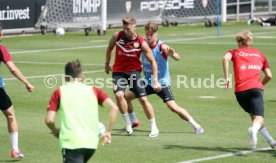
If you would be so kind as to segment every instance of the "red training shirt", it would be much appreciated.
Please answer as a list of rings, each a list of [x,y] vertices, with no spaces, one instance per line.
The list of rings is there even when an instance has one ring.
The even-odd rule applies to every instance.
[[[0,62],[3,61],[5,63],[9,61],[12,61],[11,56],[9,52],[5,46],[1,45],[0,46]]]
[[[115,72],[122,72],[141,71],[142,69],[142,67],[140,59],[140,55],[142,51],[141,47],[144,41],[143,37],[140,35],[138,33],[136,39],[132,40],[128,40],[125,35],[124,32],[125,31],[120,31],[117,38],[116,43],[116,50],[115,61],[113,65],[112,71]]]
[[[250,47],[246,48],[241,48],[228,51],[228,52],[232,54],[232,58],[234,70],[235,78],[235,92],[238,92],[247,90],[253,88],[258,88],[263,89],[263,84],[262,84],[260,75],[261,71],[265,69],[265,68],[269,68],[269,64],[267,60],[261,51],[258,50]]]
[[[60,103],[61,95],[60,88],[57,88],[53,93],[50,100],[48,107],[48,111],[58,111]],[[99,89],[94,87],[92,87],[92,91],[93,90],[96,97],[98,101],[98,104],[101,105],[102,105],[102,104],[108,97],[108,95],[106,93]]]

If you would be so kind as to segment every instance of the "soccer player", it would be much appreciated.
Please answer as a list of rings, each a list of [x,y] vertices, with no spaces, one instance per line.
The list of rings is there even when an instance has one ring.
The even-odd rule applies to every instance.
[[[257,136],[258,130],[273,149],[276,145],[276,143],[274,140],[269,134],[264,124],[264,102],[263,91],[264,85],[268,83],[272,77],[272,75],[269,64],[266,58],[263,53],[259,50],[252,48],[253,40],[253,34],[249,31],[244,31],[237,34],[236,39],[239,48],[233,50],[229,50],[224,56],[223,61],[224,75],[226,82],[226,88],[230,87],[229,86],[229,62],[233,60],[233,65],[235,80],[235,92],[236,98],[239,104],[250,116],[252,122],[252,126],[248,129],[250,137],[250,141],[251,149],[254,150],[256,149],[257,141]],[[262,81],[260,75],[263,70],[264,74],[264,79],[263,77]]]
[[[76,61],[68,62],[65,67],[65,79],[68,83],[56,89],[53,93],[50,100],[46,117],[45,118],[45,123],[51,131],[53,135],[59,139],[63,157],[63,163],[74,163],[87,162],[92,156],[97,148],[99,140],[99,128],[98,105],[107,104],[110,109],[110,121],[106,132],[101,136],[101,144],[111,143],[111,131],[115,122],[118,110],[117,106],[104,92],[97,88],[89,86],[80,82],[83,78],[81,64],[77,59]],[[56,127],[55,122],[55,117],[58,110],[60,117],[60,128]]]
[[[12,146],[12,150],[11,157],[14,158],[23,158],[24,156],[22,152],[20,152],[18,145],[18,124],[16,118],[15,111],[13,106],[11,100],[5,90],[5,85],[2,77],[0,75],[0,109],[4,114],[7,120],[8,129],[10,140]],[[0,46],[0,65],[2,61],[5,64],[11,73],[25,85],[26,89],[30,92],[32,92],[34,87],[29,83],[22,73],[16,66],[13,62],[10,54],[8,50],[5,46],[1,45]]]
[[[260,24],[262,26],[275,26],[276,24],[276,15],[273,17],[265,18],[261,17],[259,18],[255,18],[248,20],[248,25],[249,25],[255,22],[258,24]]]
[[[156,123],[154,115],[154,111],[147,99],[146,94],[143,83],[139,83],[141,77],[140,74],[142,67],[140,57],[141,52],[143,52],[145,56],[149,61],[154,78],[153,81],[153,89],[156,91],[160,91],[160,84],[158,83],[157,72],[157,66],[151,51],[148,45],[144,40],[142,36],[136,33],[136,20],[132,17],[128,16],[122,19],[123,27],[123,31],[115,32],[110,41],[106,52],[105,71],[108,75],[111,69],[110,65],[110,61],[113,48],[116,46],[116,52],[115,61],[112,68],[113,88],[117,102],[118,106],[125,121],[127,134],[131,135],[133,131],[132,126],[127,110],[128,107],[125,98],[125,91],[127,84],[134,93],[141,103],[148,118],[151,126],[151,131],[149,135],[150,137],[154,137],[158,136],[159,132]]]
[[[185,109],[177,105],[174,99],[170,85],[170,77],[168,61],[169,57],[170,57],[176,61],[178,61],[180,58],[179,54],[175,52],[172,48],[165,44],[160,40],[158,38],[158,25],[152,22],[150,22],[145,25],[144,31],[145,29],[146,40],[153,53],[155,59],[158,64],[158,79],[161,84],[162,88],[160,92],[154,91],[152,83],[152,76],[153,74],[149,66],[150,66],[147,59],[142,53],[142,58],[143,70],[145,78],[146,84],[147,82],[146,91],[147,95],[155,94],[159,96],[172,112],[176,113],[181,119],[188,121],[192,125],[194,129],[196,134],[203,134],[204,130],[192,117]],[[133,110],[133,106],[131,102],[132,99],[136,98],[136,97],[132,90],[131,90],[126,93],[126,98],[128,102],[128,110],[130,115],[132,115],[133,119],[137,121],[137,117],[135,115]]]

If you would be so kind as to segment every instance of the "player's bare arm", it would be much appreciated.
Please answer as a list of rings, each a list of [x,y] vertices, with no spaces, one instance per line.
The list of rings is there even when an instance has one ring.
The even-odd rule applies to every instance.
[[[109,44],[106,51],[106,55],[105,66],[105,71],[108,75],[110,70],[111,71],[110,63],[112,52],[113,49],[116,43],[116,40],[118,36],[118,32],[116,32],[111,38],[109,42]]]
[[[165,44],[162,44],[162,49],[161,49],[163,54],[167,55],[177,61],[180,59],[180,55],[174,51],[174,49]]]
[[[154,84],[153,89],[157,92],[159,92],[161,89],[161,87],[158,81],[158,74],[157,76],[158,72],[157,65],[151,50],[146,42],[143,42],[142,46],[141,47],[145,55],[145,56],[150,63],[151,65],[154,79],[153,80]]]
[[[110,144],[111,142],[111,132],[116,120],[117,115],[118,111],[118,107],[117,106],[113,101],[111,98],[107,98],[104,102],[103,104],[108,106],[110,109],[109,122],[108,127],[106,131],[102,136],[101,140],[101,144]]]
[[[232,57],[233,56],[229,53],[226,53],[223,58],[223,64],[224,76],[225,80],[226,84],[225,82],[225,87],[226,89],[229,88],[229,81],[230,83],[229,78],[229,62],[231,61]]]
[[[45,122],[48,127],[51,131],[52,134],[57,138],[59,138],[59,133],[60,129],[55,126],[55,119],[56,111],[50,111],[52,110],[48,111],[45,119]]]
[[[34,88],[28,81],[24,76],[22,73],[15,65],[12,61],[8,61],[6,64],[6,65],[11,73],[18,79],[24,83],[26,88],[29,92],[32,92]]]
[[[265,85],[272,79],[272,73],[270,69],[271,68],[265,68],[263,71],[265,75],[262,81],[262,84]]]
[[[103,104],[106,105],[107,105],[107,106],[110,110],[109,120],[110,118],[109,124],[107,130],[109,132],[111,132],[113,127],[116,120],[117,115],[118,111],[118,108],[114,101],[110,98],[107,98],[104,102]]]

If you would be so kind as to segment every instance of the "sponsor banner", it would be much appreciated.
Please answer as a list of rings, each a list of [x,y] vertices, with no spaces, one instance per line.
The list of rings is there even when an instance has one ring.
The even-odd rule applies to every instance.
[[[21,28],[26,28],[33,27],[36,20],[38,16],[35,14],[35,10],[40,11],[39,7],[37,2],[42,2],[42,0],[1,0],[0,11],[0,21],[2,22],[4,29]],[[43,0],[44,2],[45,4],[45,0]]]
[[[188,17],[199,16],[216,15],[215,11],[216,1],[214,0],[158,0],[118,0],[114,1],[109,1],[107,5],[107,16],[108,22],[115,22],[115,20],[120,21],[123,16],[129,15],[133,16],[138,19],[138,24],[140,20],[153,20],[157,18],[169,16],[173,16],[176,18],[181,17],[179,18]],[[195,13],[195,10],[200,11]]]

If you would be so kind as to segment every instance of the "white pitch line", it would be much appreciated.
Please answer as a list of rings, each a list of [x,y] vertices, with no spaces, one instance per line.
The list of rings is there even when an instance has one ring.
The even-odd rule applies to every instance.
[[[229,43],[213,42],[185,42],[187,41],[181,42],[177,41],[175,42],[171,42],[169,43],[178,44],[191,44],[206,45],[236,45],[236,43],[232,42],[234,43]],[[269,46],[275,46],[276,44],[270,43],[254,43],[254,45]]]
[[[48,76],[61,76],[65,74],[47,74],[49,75],[44,75],[30,76],[25,77],[28,79],[43,78],[47,77]],[[83,72],[84,74],[93,73],[103,72],[105,70],[96,70],[94,71],[87,71]],[[5,78],[4,80],[6,81],[11,80],[17,80],[17,78]]]
[[[164,42],[169,42],[167,43],[172,42],[186,41],[195,40],[202,40],[209,39],[222,38],[233,37],[236,35],[231,34],[229,35],[225,35],[217,37],[219,36],[206,36],[194,38],[183,38],[171,40],[164,40]],[[276,32],[257,32],[252,34],[256,35],[265,34],[269,34],[276,33]]]
[[[14,63],[25,64],[39,64],[54,65],[64,65],[67,63],[59,62],[39,62],[25,61],[14,61]],[[102,66],[105,64],[83,64],[83,63],[80,65],[91,66]]]
[[[244,155],[254,152],[263,151],[272,150],[272,148],[271,147],[268,147],[264,148],[258,149],[255,151],[242,151],[234,153],[223,154],[221,155],[214,156],[202,158],[190,160],[178,162],[179,163],[192,163],[205,161],[214,160],[216,159],[229,157],[236,156]]]
[[[107,44],[103,45],[88,46],[78,47],[65,48],[49,49],[45,49],[35,50],[23,51],[19,51],[11,52],[12,55],[16,54],[37,53],[42,52],[59,51],[72,50],[85,49],[102,48],[108,47],[107,46]],[[169,42],[167,43],[173,42],[171,43],[182,41],[199,40],[203,40],[207,39],[218,38],[218,36],[205,36],[207,37],[188,38],[184,38],[169,40],[164,40],[164,42]],[[269,34],[276,33],[276,32],[256,32],[255,35],[264,34]],[[219,38],[233,37],[236,35],[222,35],[224,36],[220,36]]]

